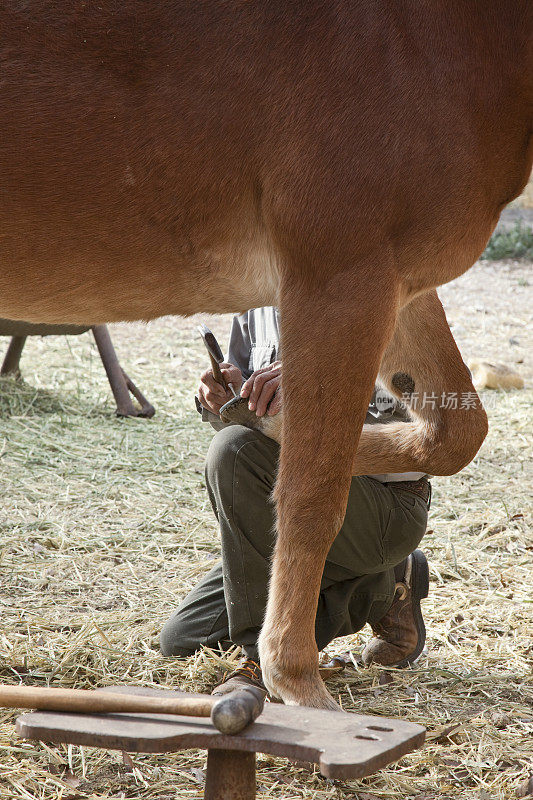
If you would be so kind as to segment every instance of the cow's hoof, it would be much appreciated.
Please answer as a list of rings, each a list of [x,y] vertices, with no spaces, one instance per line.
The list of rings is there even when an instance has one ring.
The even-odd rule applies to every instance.
[[[260,637],[259,644],[260,660],[263,680],[264,684],[271,696],[279,698],[286,704],[340,711],[342,710],[329,693],[320,676],[317,663],[308,669],[302,669],[302,664],[294,664],[292,669],[283,670],[280,657],[270,660],[268,642]]]
[[[258,429],[261,418],[248,408],[248,399],[240,397],[235,397],[222,406],[219,413],[221,420],[225,423],[237,424],[254,429]]]
[[[274,416],[268,416],[258,417],[254,411],[250,411],[248,407],[248,400],[245,398],[237,397],[232,399],[220,408],[220,417],[222,421],[226,423],[237,424],[259,431],[268,437],[280,442],[281,438],[281,431],[282,417],[280,413]]]
[[[318,673],[295,679],[286,677],[278,668],[267,666],[265,670],[262,664],[263,680],[266,688],[273,697],[278,697],[287,705],[294,705],[337,711],[343,711],[327,690],[322,679]]]

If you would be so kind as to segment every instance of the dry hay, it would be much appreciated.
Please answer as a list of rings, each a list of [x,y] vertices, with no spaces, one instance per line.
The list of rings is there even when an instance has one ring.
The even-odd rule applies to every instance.
[[[192,402],[197,373],[207,363],[194,332],[194,321],[162,320],[145,326],[117,326],[114,337],[124,365],[158,410],[154,420],[117,420],[106,379],[90,336],[30,340],[22,362],[26,383],[0,382],[2,508],[0,514],[0,681],[84,688],[121,683],[207,690],[239,653],[222,656],[207,650],[187,660],[162,659],[157,647],[157,632],[178,601],[219,555],[219,540],[203,487],[202,462],[211,431],[199,424]],[[364,781],[334,782],[278,758],[258,756],[259,798],[404,798],[497,800],[511,798],[533,769],[531,528],[528,518],[531,489],[527,448],[531,425],[531,389],[518,392],[484,392],[491,420],[490,436],[475,461],[458,476],[434,481],[434,502],[424,546],[431,563],[431,592],[425,607],[429,651],[409,670],[352,669],[329,685],[345,708],[414,720],[428,726],[427,747]],[[99,798],[200,798],[206,753],[140,755],[18,741],[14,731],[15,711],[0,711],[0,800]],[[523,362],[528,350],[525,310],[532,307],[524,267],[484,265],[442,291],[464,355],[499,359],[507,363]],[[369,632],[364,631],[330,648],[360,650]],[[517,366],[531,385],[531,366],[521,363]],[[215,331],[227,331],[227,319],[214,321]]]

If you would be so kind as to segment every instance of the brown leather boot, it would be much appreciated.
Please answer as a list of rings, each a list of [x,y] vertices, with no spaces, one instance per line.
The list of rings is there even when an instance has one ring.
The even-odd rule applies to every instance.
[[[258,663],[249,658],[245,658],[241,663],[237,669],[225,675],[221,683],[214,688],[210,694],[220,696],[236,690],[246,688],[252,686],[262,691],[266,697],[267,691],[263,683],[261,669]]]
[[[421,653],[425,643],[426,633],[419,600],[428,597],[429,585],[429,569],[427,560],[422,551],[417,549],[403,562],[395,568],[396,582],[396,594],[389,611],[372,628],[374,636],[365,647],[361,656],[363,663],[367,666],[374,663],[384,666],[404,667],[415,661]]]

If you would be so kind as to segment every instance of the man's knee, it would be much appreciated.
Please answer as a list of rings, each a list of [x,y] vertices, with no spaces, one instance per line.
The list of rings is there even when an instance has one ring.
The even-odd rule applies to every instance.
[[[237,459],[246,469],[246,464],[250,464],[257,460],[265,461],[272,465],[272,472],[275,468],[277,454],[276,450],[278,446],[271,440],[254,430],[240,425],[231,425],[217,432],[211,441],[206,458],[206,478],[209,485],[221,485],[220,476],[226,477],[234,475]]]
[[[161,631],[159,638],[160,648],[162,655],[166,657],[177,656],[185,657],[191,655],[199,649],[200,645],[195,646],[190,640],[190,636],[186,625],[182,623],[179,613],[175,613],[165,624]]]
[[[221,469],[226,470],[229,465],[233,462],[237,453],[242,445],[248,440],[253,439],[254,433],[252,430],[239,425],[231,425],[218,431],[212,438],[206,457],[206,470],[210,473],[214,473]]]

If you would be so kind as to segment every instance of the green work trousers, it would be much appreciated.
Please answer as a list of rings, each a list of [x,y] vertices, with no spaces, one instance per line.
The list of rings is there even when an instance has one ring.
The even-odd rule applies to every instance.
[[[231,425],[217,432],[212,441],[207,455],[206,480],[209,497],[220,526],[222,559],[184,599],[164,626],[160,636],[161,651],[164,655],[188,656],[203,646],[227,648],[231,644],[240,645],[248,656],[257,660],[257,640],[266,607],[271,557],[275,541],[275,516],[271,497],[277,470],[280,445],[258,432],[238,425]],[[366,624],[378,621],[388,610],[393,600],[395,583],[394,567],[417,547],[426,529],[427,505],[421,497],[406,490],[390,488],[371,477],[353,477],[344,523],[329,551],[323,574],[316,618],[316,639],[319,651],[336,637],[356,632]]]

